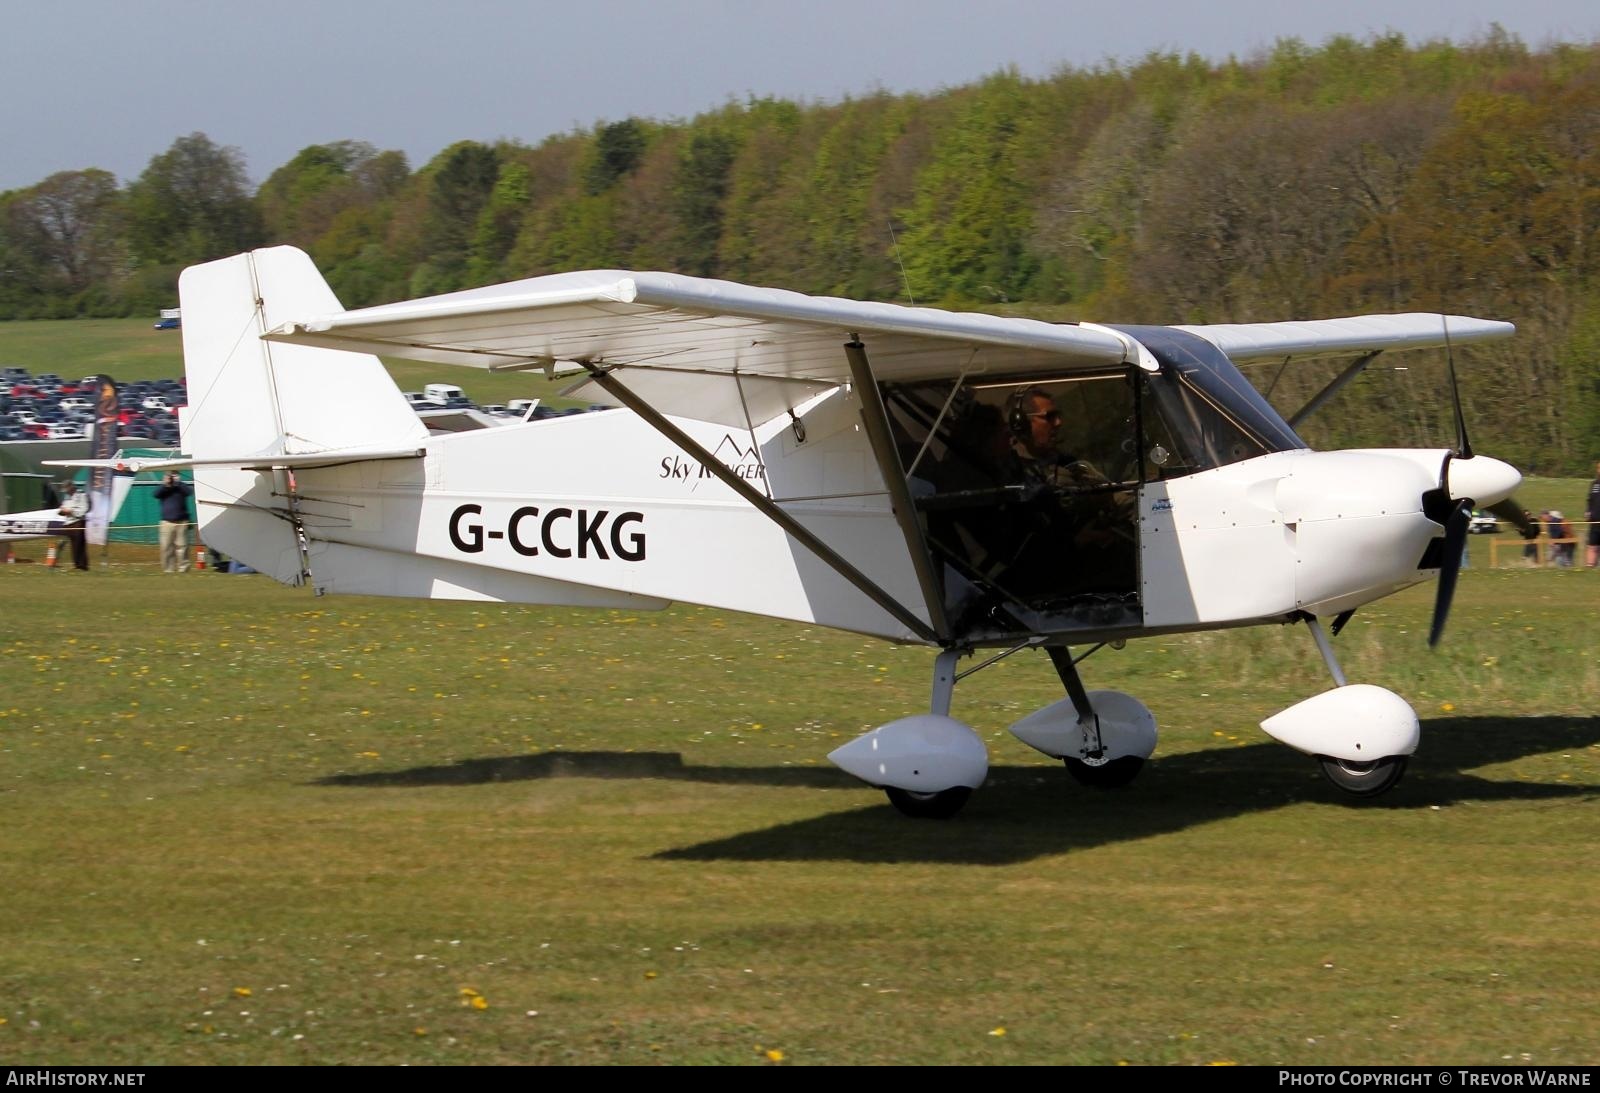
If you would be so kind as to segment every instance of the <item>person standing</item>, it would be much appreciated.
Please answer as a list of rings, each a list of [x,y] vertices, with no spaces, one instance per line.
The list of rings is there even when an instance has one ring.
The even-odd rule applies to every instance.
[[[182,481],[177,473],[169,472],[154,495],[161,505],[161,519],[159,529],[160,553],[164,572],[186,572],[189,566],[187,551],[187,530],[191,518],[189,500],[193,493],[193,487]]]
[[[1600,462],[1596,463],[1596,477],[1589,488],[1585,518],[1588,523],[1586,546],[1586,567],[1593,569],[1600,563]]]
[[[89,509],[89,496],[78,487],[76,482],[70,480],[64,485],[65,493],[57,514],[66,518],[61,535],[67,539],[70,546],[74,569],[78,571],[85,571],[89,569],[85,536],[86,532],[86,519]]]

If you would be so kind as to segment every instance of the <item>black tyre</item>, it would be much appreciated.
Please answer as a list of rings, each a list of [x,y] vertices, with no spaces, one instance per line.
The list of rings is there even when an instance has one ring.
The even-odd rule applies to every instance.
[[[1383,794],[1399,782],[1407,766],[1407,756],[1391,756],[1372,761],[1361,762],[1318,756],[1318,762],[1325,777],[1339,789],[1355,797],[1368,798]]]
[[[885,791],[889,801],[898,811],[909,817],[925,819],[947,819],[956,815],[966,804],[973,790],[967,787],[957,787],[933,793],[919,793],[886,786]]]
[[[1125,756],[1098,764],[1091,764],[1081,759],[1065,758],[1064,763],[1071,776],[1079,783],[1086,786],[1103,789],[1119,788],[1130,784],[1142,770],[1144,759],[1138,756]]]

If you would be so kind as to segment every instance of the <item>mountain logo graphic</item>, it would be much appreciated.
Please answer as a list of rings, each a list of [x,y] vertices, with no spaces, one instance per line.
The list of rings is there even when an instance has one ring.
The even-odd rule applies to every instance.
[[[739,478],[751,481],[762,481],[766,475],[756,444],[743,445],[728,432],[712,449],[712,453],[718,461]],[[691,483],[691,492],[697,489],[701,481],[715,479],[712,473],[704,464],[675,452],[660,459],[660,478]]]

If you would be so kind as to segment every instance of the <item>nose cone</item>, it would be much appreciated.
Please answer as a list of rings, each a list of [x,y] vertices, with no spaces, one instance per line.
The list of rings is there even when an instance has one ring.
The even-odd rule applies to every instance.
[[[1510,497],[1523,478],[1516,469],[1503,461],[1482,455],[1466,459],[1454,458],[1449,463],[1447,487],[1450,497],[1455,500],[1470,500],[1480,507],[1494,504]]]

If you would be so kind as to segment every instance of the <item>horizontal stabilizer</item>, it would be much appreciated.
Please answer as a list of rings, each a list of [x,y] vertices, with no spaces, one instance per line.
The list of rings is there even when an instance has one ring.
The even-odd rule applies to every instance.
[[[414,445],[402,448],[367,448],[335,449],[312,453],[289,454],[260,452],[199,458],[182,457],[172,458],[132,458],[104,460],[46,461],[45,465],[67,467],[108,467],[135,472],[168,470],[201,466],[231,467],[249,470],[266,471],[278,468],[303,469],[340,466],[365,462],[419,458],[425,455],[425,449]]]

